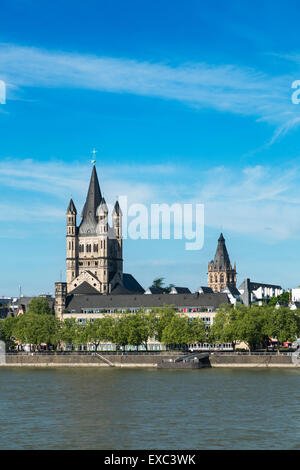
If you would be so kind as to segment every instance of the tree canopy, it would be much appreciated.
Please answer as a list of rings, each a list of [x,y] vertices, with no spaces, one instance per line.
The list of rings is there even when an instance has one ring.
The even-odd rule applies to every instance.
[[[269,338],[276,338],[281,343],[288,340],[292,341],[300,335],[300,317],[297,310],[291,310],[287,307],[278,307],[267,305],[260,306],[254,305],[247,307],[241,305],[234,308],[230,305],[224,305],[217,312],[214,323],[210,329],[209,338],[209,342],[230,342],[234,343],[241,342],[245,342],[251,351],[260,345],[266,346],[269,342]]]
[[[28,313],[37,314],[42,314],[40,315],[46,314],[50,315],[54,313],[50,307],[48,302],[46,298],[39,297],[35,297],[28,303],[27,310]]]
[[[171,290],[174,285],[175,284],[170,284],[167,286],[164,285],[164,279],[162,276],[161,278],[157,278],[153,280],[152,285],[152,286],[150,287],[159,289],[163,292],[166,293],[170,293]]]
[[[292,341],[300,336],[300,316],[298,310],[291,310],[287,307],[267,305],[260,306],[254,305],[248,307],[241,305],[234,307],[229,304],[224,304],[218,310],[213,324],[209,330],[200,318],[190,318],[176,311],[174,307],[165,305],[146,312],[143,308],[134,313],[119,313],[115,315],[106,315],[101,318],[89,320],[85,323],[79,324],[75,318],[69,318],[63,321],[59,320],[46,309],[41,313],[37,313],[29,309],[25,314],[18,317],[9,317],[4,320],[0,320],[0,336],[9,346],[15,343],[30,344],[38,346],[43,343],[48,347],[51,345],[55,347],[59,344],[90,344],[97,348],[101,342],[114,344],[118,347],[134,346],[137,350],[142,345],[147,349],[149,340],[156,340],[170,347],[181,345],[185,347],[189,344],[208,342],[209,343],[232,343],[245,342],[252,351],[259,346],[266,346],[271,338],[277,338],[279,342]],[[34,303],[35,307],[40,304]]]
[[[288,305],[291,297],[289,292],[283,292],[282,294],[276,297],[276,296],[271,297],[269,302],[268,305],[273,306],[274,306],[278,303]]]

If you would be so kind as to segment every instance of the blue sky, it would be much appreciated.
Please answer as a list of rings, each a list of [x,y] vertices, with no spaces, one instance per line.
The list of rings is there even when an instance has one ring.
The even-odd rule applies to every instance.
[[[296,1],[145,1],[67,1],[1,0],[0,55],[0,79],[7,83],[7,103],[0,106],[0,205],[2,273],[0,295],[16,295],[19,283],[27,295],[53,291],[53,284],[65,270],[65,211],[71,194],[80,212],[85,197],[91,171],[90,152],[93,147],[98,148],[97,167],[101,187],[108,202],[114,202],[116,196],[126,194],[131,202],[205,203],[205,242],[202,250],[195,252],[184,250],[184,240],[126,240],[124,248],[125,272],[132,272],[145,288],[159,275],[168,282],[193,288],[206,284],[207,263],[214,255],[219,232],[223,231],[232,262],[237,261],[238,282],[245,278],[295,287],[300,284],[299,264],[300,212],[300,107],[291,103],[292,81],[300,79],[299,8]]]

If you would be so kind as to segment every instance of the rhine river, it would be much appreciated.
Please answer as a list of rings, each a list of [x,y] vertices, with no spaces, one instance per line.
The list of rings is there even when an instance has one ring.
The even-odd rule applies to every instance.
[[[300,449],[300,371],[288,369],[211,369],[176,371],[144,369],[110,369],[72,368],[41,369],[1,368],[0,373],[0,449],[157,449]]]

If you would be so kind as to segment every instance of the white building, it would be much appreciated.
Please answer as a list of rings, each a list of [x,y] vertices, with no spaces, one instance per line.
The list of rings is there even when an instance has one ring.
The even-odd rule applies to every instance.
[[[299,302],[300,300],[300,288],[293,288],[295,289],[291,289],[291,300],[294,302]]]
[[[269,284],[253,282],[248,278],[243,281],[243,283],[239,286],[239,290],[241,295],[241,299],[245,305],[249,305],[253,303],[260,305],[269,301],[271,297],[276,297],[282,294],[283,290],[281,286]]]

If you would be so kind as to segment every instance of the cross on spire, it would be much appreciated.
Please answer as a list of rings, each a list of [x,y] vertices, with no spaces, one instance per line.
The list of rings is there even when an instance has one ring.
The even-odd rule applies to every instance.
[[[91,153],[93,154],[93,157],[91,161],[91,162],[94,166],[96,162],[96,156],[97,150],[93,149]]]

